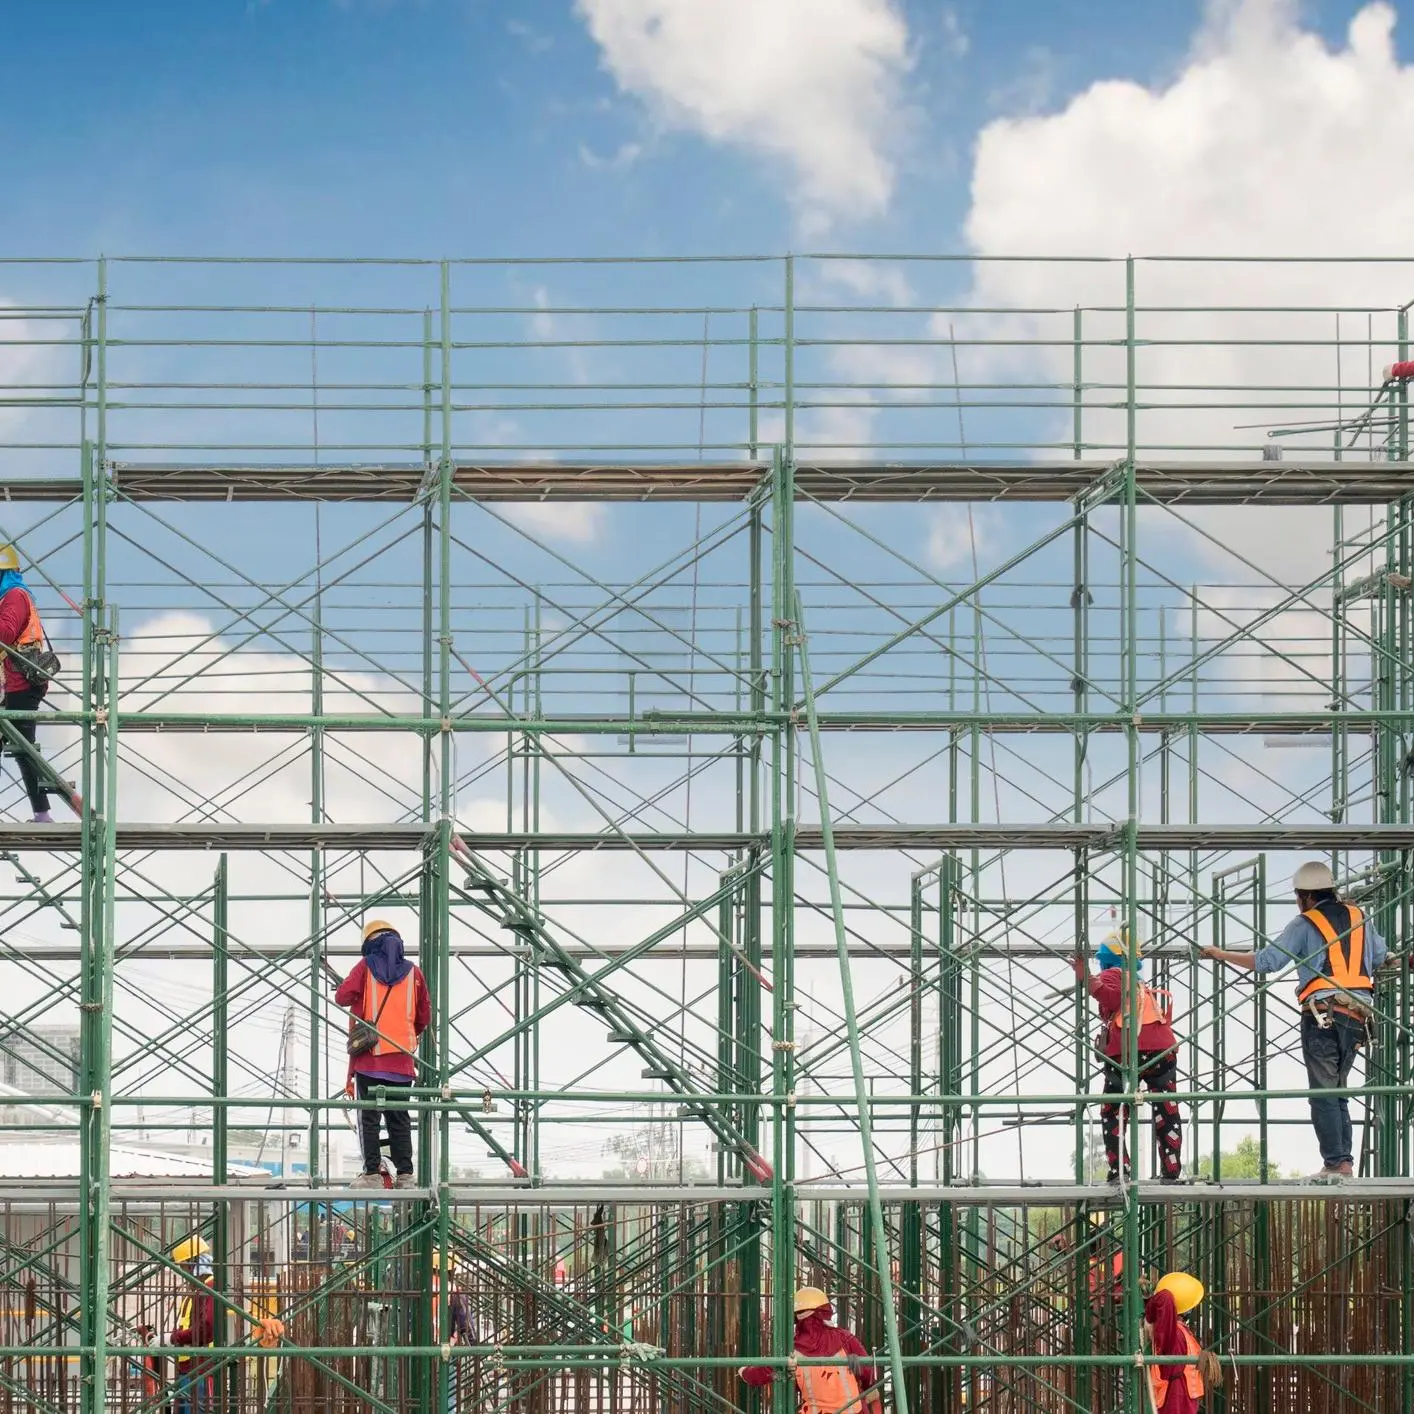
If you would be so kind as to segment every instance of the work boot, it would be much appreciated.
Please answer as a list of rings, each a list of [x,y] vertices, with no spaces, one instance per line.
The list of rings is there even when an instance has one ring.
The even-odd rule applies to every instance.
[[[417,1183],[414,1174],[401,1174],[396,1177],[393,1185],[394,1189],[403,1190],[416,1189]]]
[[[46,811],[36,812],[33,816],[33,823],[37,824],[48,825],[53,824],[53,817],[47,809]]]
[[[1353,1170],[1351,1164],[1341,1164],[1334,1166],[1326,1165],[1319,1171],[1309,1176],[1308,1181],[1335,1183],[1352,1176]]]
[[[383,1189],[384,1185],[381,1173],[376,1172],[372,1173],[362,1173],[351,1181],[350,1187],[360,1189]]]

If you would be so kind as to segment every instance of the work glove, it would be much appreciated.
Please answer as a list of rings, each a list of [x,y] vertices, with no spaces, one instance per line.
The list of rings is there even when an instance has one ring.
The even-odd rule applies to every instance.
[[[285,1332],[285,1327],[283,1322],[276,1318],[270,1317],[261,1320],[257,1327],[257,1341],[264,1348],[272,1348],[278,1345]]]

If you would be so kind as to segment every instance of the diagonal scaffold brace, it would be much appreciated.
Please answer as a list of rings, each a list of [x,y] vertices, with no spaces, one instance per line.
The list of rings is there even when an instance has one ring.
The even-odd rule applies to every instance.
[[[718,1106],[698,1097],[702,1090],[689,1071],[652,1037],[617,995],[585,969],[544,924],[539,915],[518,893],[502,882],[462,840],[454,836],[453,857],[465,871],[468,894],[482,911],[522,939],[535,953],[541,965],[560,971],[575,996],[575,1005],[602,1018],[614,1043],[630,1046],[644,1061],[652,1077],[660,1079],[685,1101],[684,1112],[701,1120],[723,1146],[739,1155],[747,1171],[760,1183],[770,1183],[774,1173],[769,1163]]]
[[[840,971],[842,994],[872,1227],[874,1255],[893,1382],[894,1403],[897,1414],[908,1414],[908,1402],[893,1280],[875,1158],[870,1107],[871,1097],[864,1069],[857,1012],[854,997],[847,934],[830,811],[826,773],[801,600],[797,592],[794,603],[799,666],[812,756],[832,915]]]
[[[10,717],[0,709],[0,736],[3,740],[3,752],[17,759],[26,759],[32,764],[47,790],[62,797],[76,815],[82,815],[82,799],[72,782],[62,778],[38,749],[27,740]]]

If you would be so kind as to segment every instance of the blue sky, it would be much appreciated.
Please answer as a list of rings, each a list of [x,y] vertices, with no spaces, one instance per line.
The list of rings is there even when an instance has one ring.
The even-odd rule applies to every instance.
[[[445,255],[780,250],[799,241],[779,163],[687,132],[662,131],[636,97],[620,94],[582,20],[566,0],[265,0],[117,5],[85,3],[4,7],[0,37],[9,77],[0,98],[6,253],[227,252]],[[899,83],[909,131],[899,145],[899,180],[889,210],[862,221],[838,220],[818,243],[856,248],[960,248],[972,145],[980,126],[1001,114],[1054,107],[1100,76],[1160,81],[1180,66],[1201,12],[1194,0],[909,1],[904,7],[913,67]],[[1304,22],[1335,40],[1357,7],[1349,0],[1306,0]]]

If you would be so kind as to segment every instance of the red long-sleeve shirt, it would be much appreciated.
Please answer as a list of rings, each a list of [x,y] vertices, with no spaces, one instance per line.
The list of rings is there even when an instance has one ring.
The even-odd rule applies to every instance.
[[[350,1073],[401,1078],[411,1081],[416,1078],[416,1057],[400,1053],[374,1056],[371,1051],[350,1058]],[[368,969],[365,961],[360,960],[335,992],[335,1004],[348,1008],[366,1022],[374,1019],[363,1014],[363,1000]],[[430,998],[424,975],[414,963],[412,970],[414,990],[414,1031],[419,1037],[431,1021]]]
[[[1121,968],[1113,967],[1088,977],[1088,991],[1097,1003],[1105,1027],[1104,1054],[1113,1059],[1121,1059],[1124,1028],[1112,1026],[1113,1019],[1120,1011],[1123,997],[1124,973]],[[1171,1024],[1166,1021],[1149,1023],[1141,1028],[1138,1040],[1138,1049],[1142,1053],[1167,1051],[1175,1045],[1175,1038]],[[1138,1010],[1140,999],[1136,996],[1133,1000],[1133,1009]]]
[[[861,1390],[876,1384],[878,1373],[869,1362],[869,1353],[858,1339],[848,1330],[828,1324],[816,1313],[796,1322],[794,1345],[797,1354],[808,1357],[827,1358],[841,1355],[857,1357],[863,1362],[856,1367],[856,1374]],[[777,1372],[770,1366],[747,1366],[741,1372],[741,1377],[747,1384],[759,1387],[769,1385]]]
[[[215,1298],[208,1289],[201,1294],[191,1293],[191,1305],[190,1326],[177,1328],[171,1333],[170,1344],[181,1347],[204,1347],[212,1344],[215,1337]],[[191,1358],[177,1360],[178,1373],[188,1372],[194,1365]]]
[[[1159,1356],[1185,1355],[1188,1349],[1184,1333],[1186,1328],[1178,1317],[1171,1295],[1159,1292],[1146,1302],[1144,1316],[1151,1327],[1154,1353]],[[1197,1414],[1199,1406],[1186,1388],[1186,1373],[1191,1367],[1183,1363],[1158,1366],[1160,1377],[1168,1382],[1167,1393],[1158,1414]]]
[[[24,589],[13,587],[0,597],[0,645],[10,647],[18,641],[28,622],[31,606],[30,597]],[[27,691],[31,686],[16,666],[13,656],[7,654],[4,663],[3,686],[6,693],[18,693]]]

